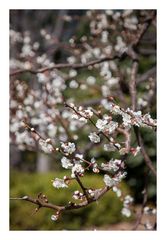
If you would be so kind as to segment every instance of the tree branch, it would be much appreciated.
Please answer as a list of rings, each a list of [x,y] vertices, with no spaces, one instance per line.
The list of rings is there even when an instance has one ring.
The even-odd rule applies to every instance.
[[[50,71],[56,69],[70,68],[77,69],[85,68],[97,64],[107,61],[111,61],[117,59],[119,59],[123,57],[124,53],[120,54],[122,55],[116,55],[112,57],[106,57],[99,59],[88,62],[84,64],[82,63],[78,63],[74,64],[66,63],[55,64],[55,65],[51,67],[47,67],[36,70],[32,69],[28,69],[16,70],[15,72],[11,72],[10,75],[11,76],[13,76],[24,73],[29,73],[33,74],[42,73],[48,71]]]
[[[141,152],[145,161],[146,164],[149,169],[150,169],[154,176],[158,175],[156,173],[155,167],[154,169],[152,162],[147,153],[145,149],[144,144],[142,139],[141,134],[138,128],[136,127],[134,127],[134,129],[136,136],[138,144],[141,148]]]

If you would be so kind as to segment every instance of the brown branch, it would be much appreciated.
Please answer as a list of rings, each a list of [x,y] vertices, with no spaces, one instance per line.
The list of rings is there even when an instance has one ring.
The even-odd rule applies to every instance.
[[[27,129],[32,133],[36,134],[37,135],[39,139],[45,140],[34,128],[29,126],[29,124],[24,121],[21,122],[23,123],[25,128]]]
[[[89,202],[91,201],[89,197],[85,187],[83,185],[77,173],[75,173],[76,179],[81,188],[83,192],[85,197],[86,197],[88,203]]]
[[[135,47],[139,44],[140,40],[141,40],[148,29],[155,18],[156,16],[156,11],[152,11],[151,14],[151,16],[146,19],[143,23],[140,28],[140,30],[137,35],[135,40],[133,41],[132,46]]]
[[[126,129],[120,128],[118,126],[117,131],[125,136],[125,144],[126,152],[127,154],[130,150],[130,140],[131,142],[130,136],[131,138],[129,131],[125,130]]]
[[[96,201],[103,196],[106,192],[110,190],[110,188],[106,186],[106,187],[103,188],[98,190],[98,194],[95,194],[95,197],[91,198],[90,201],[85,200],[85,201],[78,203],[79,204],[69,202],[69,204],[65,206],[60,206],[47,202],[45,202],[39,198],[35,199],[31,197],[27,196],[25,196],[21,198],[10,198],[10,200],[21,200],[33,203],[34,204],[41,208],[43,208],[41,207],[47,208],[58,211],[63,211],[77,209],[82,208],[90,204],[91,203]]]
[[[137,216],[136,222],[135,223],[132,229],[132,230],[136,230],[141,223],[142,218],[144,213],[144,208],[146,205],[148,197],[147,188],[148,180],[147,182],[148,178],[148,173],[145,177],[145,185],[144,189],[142,193],[143,193],[143,199],[141,209]]]
[[[131,72],[131,77],[129,85],[130,93],[131,97],[132,109],[134,112],[136,109],[136,101],[137,103],[136,98],[136,81],[138,66],[138,61],[133,61]]]
[[[28,69],[16,70],[15,72],[11,72],[10,75],[11,76],[13,76],[24,73],[29,73],[33,74],[42,73],[48,71],[50,71],[56,69],[60,69],[69,68],[78,69],[85,68],[91,66],[95,66],[93,65],[98,64],[107,61],[111,61],[113,60],[123,58],[121,57],[125,54],[124,53],[120,55],[116,55],[112,57],[106,57],[99,59],[88,62],[84,64],[82,63],[78,63],[74,64],[66,63],[55,64],[55,65],[51,67],[47,67],[36,70],[32,69]]]
[[[141,148],[141,152],[147,166],[151,171],[155,177],[157,175],[156,172],[156,171],[153,165],[151,160],[146,151],[144,145],[141,135],[140,131],[139,131],[138,127],[134,127],[135,134],[137,139],[138,144]]]
[[[156,66],[152,67],[152,68],[148,70],[140,76],[137,78],[136,83],[136,84],[141,83],[148,80],[151,76],[156,75]]]
[[[45,202],[39,199],[40,198],[34,199],[33,198],[28,196],[25,196],[21,198],[10,198],[10,200],[22,200],[33,203],[34,204],[38,205],[38,207],[42,208],[40,207],[49,208],[55,210],[62,210],[65,208],[62,206],[58,206],[54,204]]]

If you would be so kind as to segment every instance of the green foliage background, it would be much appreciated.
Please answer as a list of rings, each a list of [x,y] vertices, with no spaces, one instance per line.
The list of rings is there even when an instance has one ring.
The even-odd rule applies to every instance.
[[[91,229],[96,227],[99,228],[104,229],[104,227],[117,222],[124,220],[130,221],[133,218],[127,219],[122,216],[120,212],[122,207],[122,203],[115,193],[110,191],[102,197],[99,201],[91,204],[88,207],[81,209],[65,212],[63,214],[57,222],[53,222],[50,218],[54,212],[49,209],[40,209],[39,212],[33,215],[34,210],[36,206],[28,202],[24,202],[21,200],[12,200],[10,207],[10,230],[79,230],[84,230]],[[50,201],[58,205],[62,205],[66,203],[71,200],[72,192],[77,189],[80,189],[77,183],[73,181],[68,189],[56,189],[52,186],[51,188],[51,179],[54,179],[55,175],[60,178],[62,178],[66,172],[56,173],[51,172],[46,174],[22,173],[15,171],[11,171],[11,187],[10,196],[15,197],[29,195],[35,197],[37,193],[41,192],[47,196]],[[104,186],[102,176],[92,176],[87,174],[84,178],[83,182],[85,186],[95,187],[99,188]],[[125,182],[120,185],[126,194],[130,192]]]

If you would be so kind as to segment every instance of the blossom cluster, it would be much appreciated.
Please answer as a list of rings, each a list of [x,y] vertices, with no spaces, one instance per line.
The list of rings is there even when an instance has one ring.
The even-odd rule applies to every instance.
[[[131,128],[132,125],[139,127],[148,127],[153,128],[151,127],[156,127],[157,125],[156,119],[152,119],[152,118],[149,113],[143,115],[141,111],[134,112],[134,111],[129,108],[128,108],[125,110],[119,106],[113,103],[110,103],[110,109],[109,107],[110,112],[114,114],[121,115],[122,117],[124,127]]]

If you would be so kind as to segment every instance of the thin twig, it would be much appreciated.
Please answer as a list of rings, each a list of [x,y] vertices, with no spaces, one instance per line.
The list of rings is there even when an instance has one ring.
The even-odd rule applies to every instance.
[[[84,64],[82,63],[70,64],[72,63],[65,63],[55,64],[55,65],[51,67],[47,67],[36,70],[32,69],[24,69],[15,71],[10,73],[10,76],[13,76],[24,73],[29,73],[33,74],[42,73],[47,71],[51,71],[55,69],[59,69],[70,68],[77,69],[86,68],[90,66],[95,66],[93,65],[98,64],[107,61],[111,61],[113,60],[122,58],[123,54],[119,55],[121,56],[117,55],[116,55],[112,57],[105,57],[100,59],[94,60]]]
[[[156,171],[153,165],[151,160],[148,155],[145,149],[144,144],[142,139],[141,134],[138,128],[139,127],[134,127],[134,129],[136,136],[138,144],[141,148],[141,152],[145,161],[146,164],[149,169],[150,169],[154,176],[158,175],[156,173]]]
[[[131,78],[129,86],[131,98],[132,106],[132,110],[135,111],[136,111],[136,102],[137,104],[136,97],[136,81],[137,75],[138,65],[138,61],[133,61],[132,67],[131,70]]]
[[[47,202],[45,202],[39,199],[40,198],[35,199],[31,197],[27,196],[20,198],[10,198],[10,200],[21,200],[25,201],[30,202],[42,208],[42,207],[52,209],[57,211],[57,210],[62,212],[63,211],[77,209],[82,208],[90,204],[91,203],[96,201],[103,196],[106,192],[110,190],[110,188],[106,186],[98,191],[98,194],[94,195],[96,196],[90,199],[92,200],[88,201],[86,200],[77,204],[78,203],[69,203],[68,205],[64,206],[60,206]]]
[[[143,199],[140,212],[138,213],[136,221],[134,226],[133,226],[132,230],[136,230],[141,223],[142,217],[144,213],[144,208],[146,205],[148,197],[147,189],[148,181],[148,177],[149,171],[148,174],[145,175],[145,185],[144,189],[142,193],[143,193]]]
[[[90,199],[87,192],[85,186],[84,188],[83,184],[80,179],[77,173],[75,173],[76,179],[81,188],[83,192],[85,197],[86,197],[87,201],[90,202]]]

